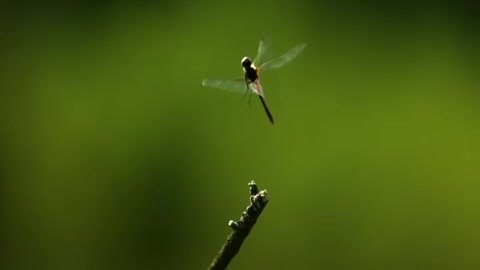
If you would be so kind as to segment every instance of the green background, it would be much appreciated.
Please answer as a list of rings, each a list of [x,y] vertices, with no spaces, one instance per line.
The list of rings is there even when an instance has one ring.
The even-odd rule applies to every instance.
[[[270,203],[229,269],[480,269],[480,188],[479,55],[478,16],[474,7],[462,2],[346,1],[134,1],[4,2],[0,10],[0,269],[205,269],[230,233],[227,220],[237,219],[248,204],[248,182],[253,179],[269,192]],[[267,34],[273,42],[276,56],[303,41],[308,44],[304,52],[286,67],[265,73],[262,78],[267,101],[275,117],[275,127],[269,123],[258,100],[254,97],[251,110],[239,94],[200,86],[203,78],[233,78],[241,76],[240,60],[244,55],[254,56],[260,38]]]

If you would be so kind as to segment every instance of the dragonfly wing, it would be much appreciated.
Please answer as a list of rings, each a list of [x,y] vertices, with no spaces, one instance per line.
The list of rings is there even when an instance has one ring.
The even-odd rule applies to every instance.
[[[291,61],[295,58],[302,52],[306,45],[307,44],[303,43],[298,45],[291,49],[281,56],[265,63],[258,68],[262,71],[279,68],[283,66]]]
[[[257,54],[254,59],[254,62],[253,62],[256,66],[260,66],[262,64],[267,60],[271,53],[271,42],[269,38],[267,37],[265,37],[260,40],[258,49]]]
[[[263,97],[264,95],[263,89],[259,79],[258,78],[255,82],[251,82],[249,85],[251,90],[258,95]]]
[[[245,81],[243,80],[245,79],[229,80],[223,80],[209,79],[205,79],[202,81],[202,85],[224,90],[232,91],[236,92],[241,93],[245,92],[247,90],[247,86]]]

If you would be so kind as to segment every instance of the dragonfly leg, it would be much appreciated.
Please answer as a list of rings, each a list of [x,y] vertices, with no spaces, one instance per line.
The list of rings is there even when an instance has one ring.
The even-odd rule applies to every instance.
[[[242,103],[244,101],[246,96],[247,96],[248,92],[248,89],[247,89],[244,94],[242,98]]]
[[[243,94],[242,103],[245,98],[248,93],[249,95],[249,106],[251,109],[251,94],[249,90],[250,90],[249,87],[249,81],[247,77],[245,75],[246,89],[244,96]]]

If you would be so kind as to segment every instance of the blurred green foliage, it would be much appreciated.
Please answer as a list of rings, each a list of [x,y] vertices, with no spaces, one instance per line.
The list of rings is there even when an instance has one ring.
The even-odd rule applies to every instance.
[[[102,1],[72,1],[65,3],[5,3],[1,9],[0,82],[0,269],[206,269],[229,232],[226,221],[237,218],[248,203],[248,182],[253,179],[270,193],[270,203],[229,269],[480,269],[479,205],[480,149],[478,54],[478,16],[463,2],[416,3],[371,1],[364,3],[349,1],[208,1]],[[276,55],[303,41],[309,44],[303,53],[287,67],[264,74],[262,79],[268,101],[277,123],[271,127],[257,99],[252,99],[252,110],[240,95],[200,86],[203,77],[232,78],[241,76],[240,59],[255,54],[258,40],[266,34],[274,41]]]

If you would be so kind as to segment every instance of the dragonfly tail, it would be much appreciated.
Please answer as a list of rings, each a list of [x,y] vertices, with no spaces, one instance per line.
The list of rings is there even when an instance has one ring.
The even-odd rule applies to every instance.
[[[269,109],[268,108],[264,99],[260,94],[259,97],[265,110],[265,112],[266,112],[269,119],[273,126],[274,122],[274,119]]]

